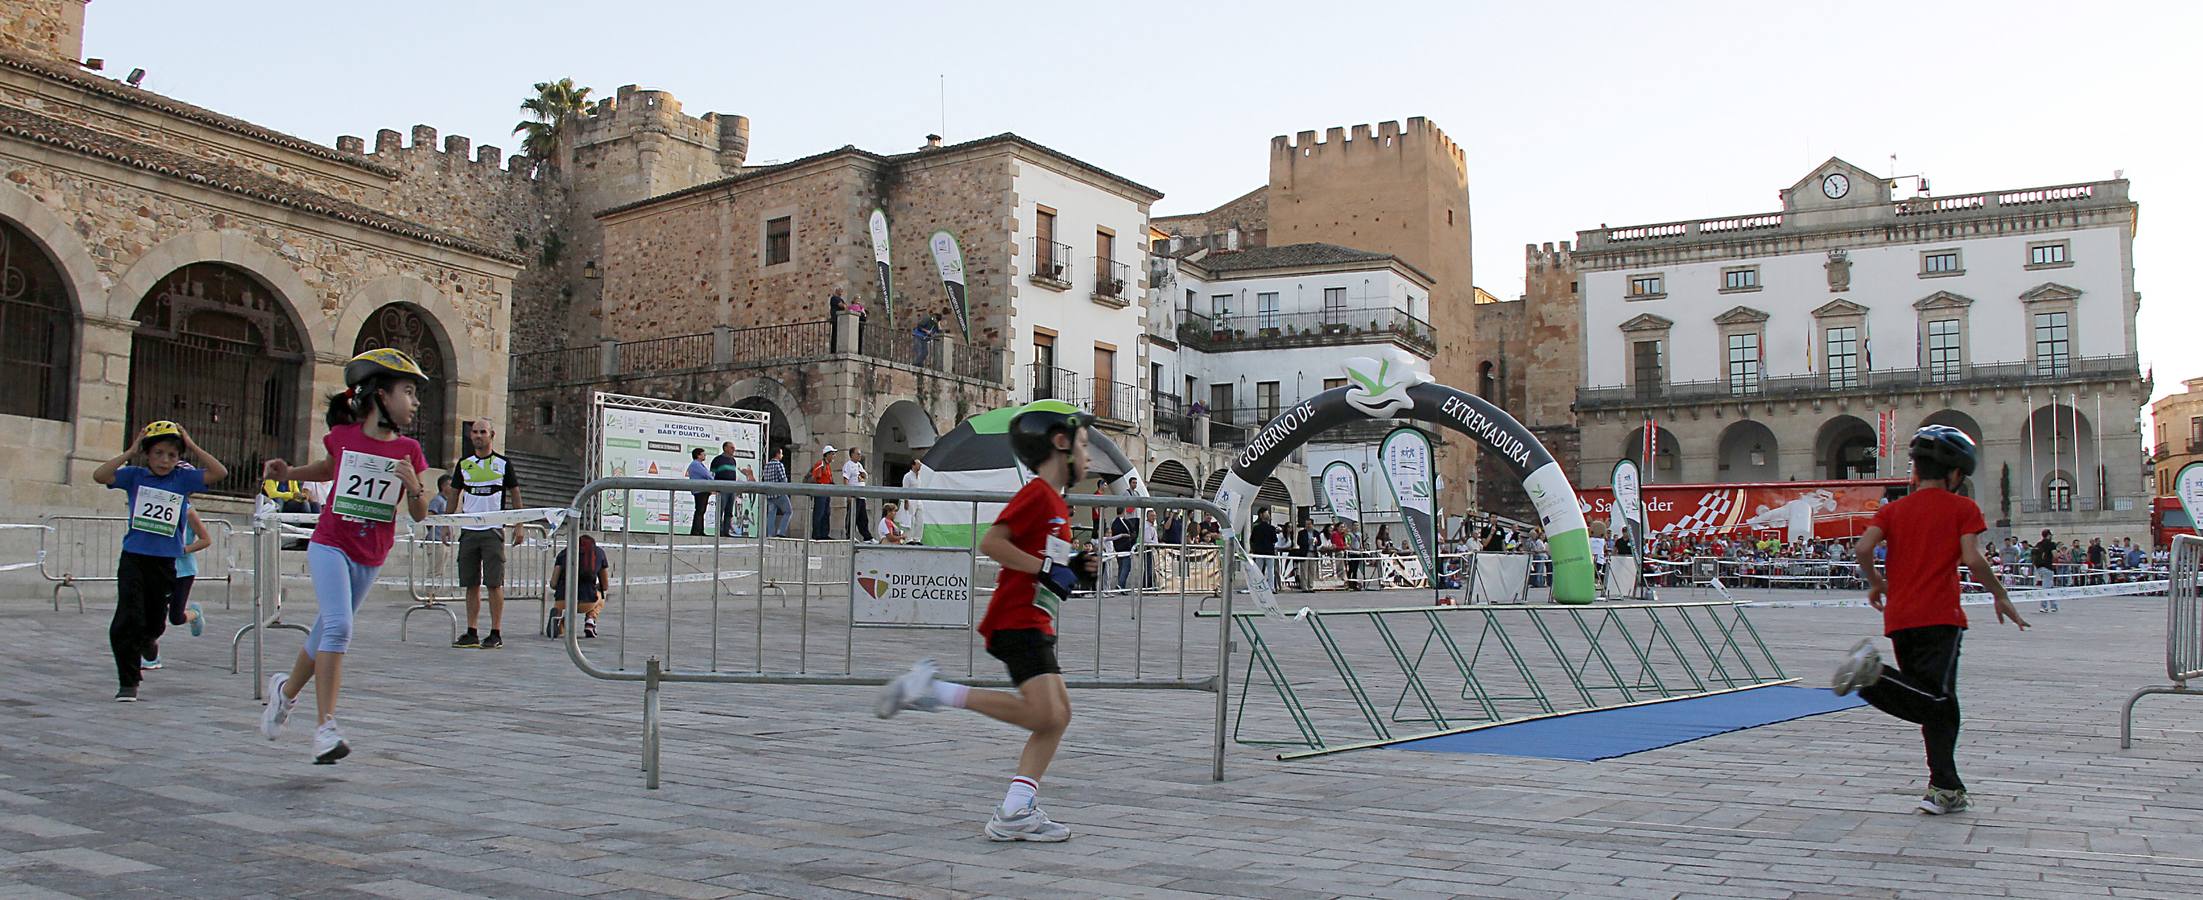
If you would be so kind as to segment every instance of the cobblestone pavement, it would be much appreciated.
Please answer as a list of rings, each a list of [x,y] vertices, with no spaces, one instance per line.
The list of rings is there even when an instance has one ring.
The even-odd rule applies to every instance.
[[[1012,770],[1019,734],[974,714],[952,712],[880,722],[869,715],[870,688],[671,685],[666,691],[665,787],[646,792],[638,769],[640,688],[584,678],[558,647],[516,624],[503,651],[449,650],[440,624],[416,615],[411,643],[397,641],[398,605],[379,596],[362,610],[341,716],[356,752],[337,767],[309,765],[306,727],[273,744],[259,738],[248,676],[228,674],[226,637],[247,615],[217,609],[207,638],[167,637],[168,668],[149,674],[141,704],[115,704],[104,634],[111,598],[90,591],[90,613],[51,612],[32,587],[9,586],[0,617],[0,897],[523,896],[1388,896],[2195,896],[2203,882],[2203,702],[2179,697],[2145,701],[2133,751],[2117,749],[2117,708],[2132,688],[2163,681],[2161,599],[2073,601],[2030,634],[1976,623],[1964,650],[1962,766],[1979,804],[1973,813],[1935,819],[1910,812],[1924,778],[1917,732],[1868,709],[1807,718],[1598,763],[1373,750],[1290,763],[1235,745],[1225,783],[1209,781],[1210,694],[1167,691],[1074,691],[1077,717],[1041,798],[1077,834],[1060,845],[990,844],[978,830]],[[1862,609],[1760,609],[1752,618],[1789,671],[1817,684],[1842,650],[1876,622]],[[883,660],[939,650],[940,637],[865,637]],[[633,665],[663,622],[637,616],[627,652]],[[837,626],[808,636],[813,653],[843,640]],[[296,633],[273,632],[271,660],[296,647]],[[682,609],[683,637],[704,614]]]

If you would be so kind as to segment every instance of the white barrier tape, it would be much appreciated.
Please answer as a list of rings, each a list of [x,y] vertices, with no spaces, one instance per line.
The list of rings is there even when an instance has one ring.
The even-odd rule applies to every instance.
[[[2019,591],[2009,592],[2014,605],[2101,597],[2149,595],[2164,591],[2168,583],[2163,581]],[[1748,601],[1742,604],[1751,607],[1792,608],[1866,608],[1870,605],[1863,599],[1838,600],[1794,600]],[[1961,595],[1961,606],[1993,605],[1993,596],[1985,593]]]
[[[39,562],[28,562],[0,565],[0,572],[3,572],[37,568],[42,564]]]
[[[48,531],[53,530],[52,526],[40,524],[4,523],[0,523],[0,530],[33,530]]]
[[[452,513],[433,515],[414,521],[414,527],[509,526],[541,521],[554,532],[574,510],[566,508],[529,508],[478,513]]]

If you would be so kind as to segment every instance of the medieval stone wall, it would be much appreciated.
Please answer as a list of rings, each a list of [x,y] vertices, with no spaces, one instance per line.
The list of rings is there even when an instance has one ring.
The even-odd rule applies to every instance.
[[[9,0],[0,4],[0,49],[73,64],[81,57],[85,0]]]

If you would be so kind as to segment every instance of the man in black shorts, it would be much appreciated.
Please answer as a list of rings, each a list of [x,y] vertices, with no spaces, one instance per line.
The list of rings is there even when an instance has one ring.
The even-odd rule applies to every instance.
[[[922,660],[882,689],[874,712],[883,719],[907,709],[967,708],[1030,731],[1014,779],[983,831],[991,840],[1057,842],[1069,838],[1069,828],[1051,820],[1037,807],[1037,788],[1059,745],[1072,713],[1055,651],[1060,606],[1084,572],[1090,576],[1098,570],[1095,557],[1071,553],[1070,511],[1061,493],[1085,476],[1089,417],[1061,400],[1042,400],[1026,405],[1008,424],[1012,452],[1036,474],[1010,502],[982,538],[978,549],[998,562],[1002,570],[985,615],[977,627],[990,654],[1004,664],[1017,693],[981,690],[939,680],[933,659]]]
[[[455,648],[488,650],[502,648],[501,624],[504,605],[505,527],[493,524],[461,526],[457,560],[459,585],[466,590],[467,630],[452,644]],[[457,513],[479,514],[521,507],[517,476],[508,459],[493,450],[494,430],[488,420],[475,420],[468,425],[468,437],[474,453],[456,462],[451,468],[452,482],[445,495],[447,509]],[[478,635],[477,626],[484,587],[488,588],[491,625],[487,636]],[[513,529],[516,544],[518,529]]]

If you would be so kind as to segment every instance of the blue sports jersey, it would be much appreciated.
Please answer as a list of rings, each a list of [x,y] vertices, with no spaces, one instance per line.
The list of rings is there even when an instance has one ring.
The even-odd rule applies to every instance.
[[[117,470],[111,488],[124,491],[128,499],[126,510],[131,519],[122,543],[123,552],[142,555],[174,558],[182,555],[182,544],[176,539],[179,533],[188,531],[182,499],[206,489],[205,472],[197,468],[178,466],[165,476],[155,476],[149,469],[138,466],[123,466]],[[147,502],[141,504],[141,495]]]

